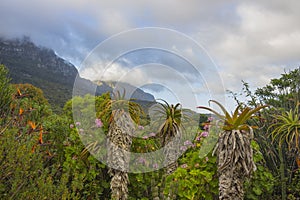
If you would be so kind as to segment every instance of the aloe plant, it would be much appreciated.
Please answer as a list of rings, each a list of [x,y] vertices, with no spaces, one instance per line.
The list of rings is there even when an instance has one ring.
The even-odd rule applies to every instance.
[[[279,167],[282,185],[281,183],[281,189],[282,199],[286,199],[286,179],[284,163],[283,159],[282,144],[285,143],[288,145],[288,149],[291,150],[292,148],[296,149],[295,154],[295,160],[297,164],[299,163],[299,155],[300,157],[299,148],[300,127],[300,123],[299,108],[300,104],[298,101],[295,108],[296,109],[292,109],[289,111],[283,112],[282,114],[278,115],[274,115],[275,123],[270,126],[268,130],[271,134],[273,143],[276,139],[277,140],[279,144],[279,150],[278,148],[280,160],[280,169]],[[298,169],[300,166],[298,164]]]
[[[129,180],[127,170],[130,158],[128,153],[125,152],[130,152],[132,142],[132,138],[131,136],[135,129],[135,123],[139,123],[139,118],[142,112],[141,108],[138,104],[131,101],[125,100],[125,90],[122,97],[119,92],[115,95],[115,99],[108,101],[106,105],[107,110],[103,112],[111,113],[109,116],[109,130],[107,135],[109,140],[108,149],[108,159],[110,164],[116,168],[110,168],[109,173],[112,178],[111,181],[112,199],[117,200],[124,200],[128,199],[128,188]]]
[[[300,122],[299,109],[300,103],[298,102],[294,110],[292,109],[289,111],[283,112],[282,114],[273,116],[276,122],[272,125],[270,127],[273,142],[274,142],[274,140],[278,139],[279,144],[281,147],[283,142],[284,142],[288,145],[288,149],[291,150],[291,148],[296,148],[299,152]]]
[[[164,149],[163,152],[166,158],[165,163],[166,163],[166,167],[162,176],[162,180],[160,184],[160,198],[154,194],[159,194],[155,191],[159,190],[157,184],[153,189],[154,193],[153,194],[153,198],[156,199],[164,198],[164,193],[163,195],[165,184],[165,180],[168,175],[173,173],[178,167],[177,159],[179,152],[179,144],[182,133],[182,117],[183,117],[181,105],[180,103],[175,104],[177,105],[170,104],[164,100],[160,99],[163,102],[159,102],[159,106],[157,110],[156,109],[156,114],[163,117],[163,120],[158,130],[157,136],[159,137],[161,145]],[[176,198],[176,196],[171,190],[167,198],[172,199]],[[167,144],[172,141],[172,146]]]
[[[177,105],[170,104],[163,100],[160,100],[164,102],[165,103],[159,103],[160,107],[156,110],[158,114],[160,114],[165,117],[165,119],[159,128],[158,135],[159,136],[161,141],[161,145],[164,146],[174,137],[176,136],[178,127],[182,126],[181,125],[181,121],[182,113],[181,104],[179,103],[175,104]]]
[[[257,128],[247,124],[247,121],[253,117],[255,113],[268,106],[260,106],[253,109],[247,107],[243,108],[242,105],[237,106],[232,115],[227,111],[223,105],[216,101],[210,99],[210,102],[217,104],[222,110],[223,114],[221,114],[211,108],[202,106],[196,108],[208,110],[220,118],[224,123],[221,128],[221,132],[219,134],[218,142],[215,148],[217,151],[218,161],[219,187],[219,199],[223,200],[226,199],[243,199],[244,195],[243,185],[245,177],[250,176],[252,172],[257,169],[253,160],[253,151],[251,147],[251,141],[253,138],[253,128]]]
[[[143,111],[140,105],[130,100],[125,100],[125,90],[122,96],[118,90],[114,95],[114,97],[105,99],[100,106],[102,110],[97,113],[98,117],[104,120],[108,127],[107,139],[107,161],[110,167],[111,167],[108,172],[111,177],[110,187],[111,189],[111,199],[116,200],[124,200],[128,199],[128,189],[129,179],[127,171],[129,166],[131,145],[132,143],[132,136],[137,124],[139,124],[140,120],[140,116],[143,115]],[[97,141],[88,145],[82,152],[82,156],[83,158],[88,151],[95,151],[98,145]]]

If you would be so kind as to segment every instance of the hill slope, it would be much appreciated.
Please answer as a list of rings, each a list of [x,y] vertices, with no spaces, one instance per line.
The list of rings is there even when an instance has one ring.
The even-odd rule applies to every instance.
[[[53,107],[54,110],[58,111],[62,108],[66,101],[72,98],[72,94],[74,82],[78,73],[78,72],[74,65],[56,55],[53,50],[43,47],[38,47],[26,37],[22,39],[8,40],[0,39],[0,63],[8,67],[12,83],[29,83],[42,89],[46,98]],[[89,93],[94,94],[94,88],[96,88],[96,94],[99,95],[105,92],[111,92],[113,89],[107,84],[103,82],[97,86],[92,82],[83,78],[79,78],[81,88],[79,88],[81,94]],[[133,96],[135,98],[144,101],[154,101],[154,97],[151,95],[137,88]]]

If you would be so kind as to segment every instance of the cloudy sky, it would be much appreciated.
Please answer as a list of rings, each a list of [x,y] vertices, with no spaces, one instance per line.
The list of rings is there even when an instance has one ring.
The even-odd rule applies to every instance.
[[[298,67],[300,62],[300,1],[294,0],[247,0],[241,1],[205,0],[172,0],[158,1],[130,0],[126,1],[98,0],[47,0],[43,1],[33,0],[2,0],[0,8],[0,36],[12,38],[27,35],[36,43],[53,49],[59,55],[73,63],[81,71],[83,76],[95,79],[125,81],[140,87],[154,94],[158,98],[168,98],[172,101],[184,102],[187,107],[193,107],[199,104],[206,104],[208,98],[220,96],[223,91],[228,89],[237,92],[241,91],[241,80],[248,81],[253,88],[265,85],[272,78],[277,77],[286,70]],[[157,27],[155,32],[149,34],[153,29],[144,32],[139,30],[148,27]],[[226,94],[222,94],[228,103]]]

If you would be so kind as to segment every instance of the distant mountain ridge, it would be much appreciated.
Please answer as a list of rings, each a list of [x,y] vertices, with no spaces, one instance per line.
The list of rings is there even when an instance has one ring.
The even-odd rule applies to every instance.
[[[49,103],[53,106],[55,110],[59,110],[62,108],[66,101],[72,98],[72,94],[74,82],[78,74],[78,72],[75,66],[69,62],[57,56],[53,50],[43,47],[36,46],[27,36],[21,39],[7,40],[0,38],[0,63],[5,65],[9,70],[10,77],[12,78],[12,83],[29,83],[42,89],[46,98],[48,99]],[[78,77],[76,81],[78,86],[76,93],[82,95],[88,93],[99,95],[105,92],[112,92],[113,88],[105,82],[101,81],[97,85],[89,80]],[[155,101],[153,95],[146,93],[141,89],[135,88],[132,97],[141,101]],[[130,86],[131,90],[135,86]]]

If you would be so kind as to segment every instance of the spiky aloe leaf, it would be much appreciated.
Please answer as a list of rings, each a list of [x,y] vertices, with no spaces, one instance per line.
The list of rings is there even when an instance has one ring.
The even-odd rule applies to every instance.
[[[211,112],[217,116],[222,119],[225,119],[225,117],[226,116],[222,115],[216,111],[208,107],[203,106],[199,106],[196,108],[207,110]]]
[[[245,124],[247,120],[249,120],[252,116],[253,114],[266,107],[269,107],[266,105],[262,105],[264,106],[259,106],[253,109],[252,109],[248,107],[245,108],[239,116],[235,119],[234,120],[234,126],[235,128],[240,126],[241,124]]]
[[[226,120],[228,124],[232,124],[232,118],[229,113],[222,104],[214,100],[211,100],[208,102],[212,102],[216,104],[220,107],[223,112],[225,116],[225,120]]]
[[[269,127],[268,131],[271,130],[272,142],[274,142],[278,137],[278,142],[280,146],[285,142],[288,144],[288,148],[291,149],[292,145],[293,146],[298,149],[299,149],[299,137],[300,137],[299,133],[300,127],[300,123],[298,111],[299,102],[298,102],[295,109],[293,110],[288,111],[284,112],[280,115],[275,115],[273,116],[276,121],[276,123],[275,123]]]
[[[218,112],[210,108],[202,106],[198,106],[197,108],[204,109],[209,111],[213,113],[225,121],[224,122],[223,130],[229,131],[232,130],[238,130],[249,129],[249,126],[246,126],[246,121],[250,119],[254,113],[258,112],[259,110],[264,108],[268,106],[266,105],[257,107],[253,109],[247,107],[241,110],[241,112],[239,115],[239,111],[241,107],[241,105],[238,105],[235,110],[233,114],[231,116],[229,113],[222,104],[214,100],[210,100],[209,102],[212,102],[218,105],[221,109],[224,114],[224,115],[219,114]]]

